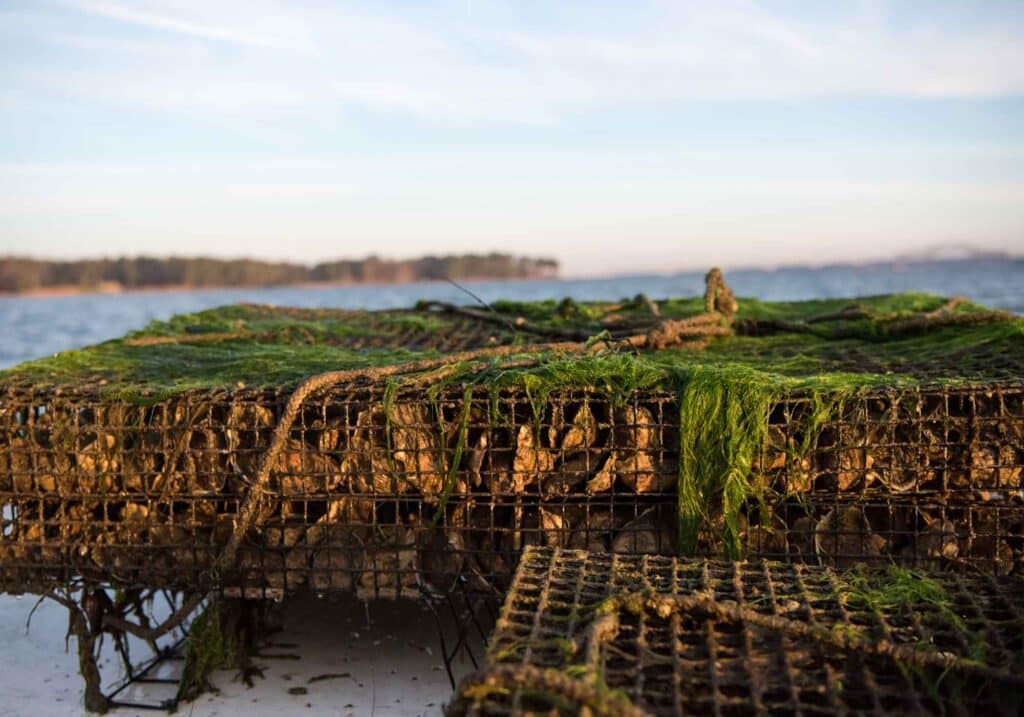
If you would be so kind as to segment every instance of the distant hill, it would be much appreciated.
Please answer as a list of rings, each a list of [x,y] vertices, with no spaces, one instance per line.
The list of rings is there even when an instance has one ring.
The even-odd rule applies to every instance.
[[[1005,260],[1011,261],[1020,257],[1005,251],[998,251],[980,248],[969,245],[947,244],[928,247],[914,252],[898,255],[882,263],[931,263],[961,261],[982,261]]]
[[[0,257],[0,293],[32,293],[52,291],[113,291],[130,289],[276,286],[293,284],[322,283],[406,282],[428,280],[505,279],[552,278],[558,276],[558,263],[553,259],[518,257],[506,254],[492,253],[484,255],[429,256],[407,260],[391,260],[373,256],[364,259],[327,262],[312,266],[295,263],[268,262],[249,259],[220,259],[204,257],[133,257],[53,261],[14,256]]]

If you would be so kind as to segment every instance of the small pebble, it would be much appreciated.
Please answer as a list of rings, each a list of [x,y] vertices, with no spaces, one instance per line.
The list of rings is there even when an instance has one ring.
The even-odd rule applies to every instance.
[[[306,687],[298,686],[294,687],[288,689],[288,693],[291,695],[305,695],[309,693]]]

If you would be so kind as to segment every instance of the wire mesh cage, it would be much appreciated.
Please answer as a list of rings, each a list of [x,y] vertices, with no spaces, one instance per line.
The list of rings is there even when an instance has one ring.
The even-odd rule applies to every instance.
[[[501,594],[524,547],[534,545],[641,554],[674,554],[681,548],[680,495],[680,397],[661,391],[634,392],[618,400],[596,389],[552,392],[540,403],[522,391],[453,386],[428,399],[422,392],[370,385],[329,388],[305,397],[282,430],[275,455],[267,458],[291,393],[282,391],[194,392],[151,404],[119,402],[88,394],[7,392],[0,415],[0,501],[3,505],[0,574],[7,589],[29,590],[78,579],[151,587],[196,588],[222,586],[248,591],[345,590],[369,597],[421,596],[459,589]],[[844,400],[824,420],[808,421],[809,399],[794,397],[774,404],[767,418],[764,442],[751,464],[748,491],[731,509],[743,554],[834,565],[893,562],[932,569],[972,566],[997,574],[1015,571],[1024,550],[1024,502],[1022,496],[1024,389],[998,386],[981,389],[877,391]],[[696,547],[702,555],[722,555],[729,513],[725,492],[711,487],[702,505]],[[263,463],[267,463],[264,499],[243,530],[238,527]],[[233,561],[221,559],[234,540]]]
[[[711,271],[704,298],[654,302],[644,296],[613,303],[499,303],[486,309],[426,303],[410,310],[375,312],[237,306],[173,318],[119,340],[23,365],[0,375],[0,587],[32,592],[78,582],[197,590],[219,587],[241,593],[351,590],[365,597],[442,595],[453,590],[501,594],[523,549],[531,545],[633,554],[693,554],[784,558],[831,565],[889,562],[936,569],[975,567],[998,575],[1018,570],[1024,548],[1024,388],[1020,372],[1022,319],[953,299],[915,295],[873,297],[851,306],[823,303],[747,304],[744,315],[718,271]]]
[[[1024,614],[1021,579],[950,575],[933,579],[905,569],[841,571],[826,567],[768,561],[742,562],[606,554],[569,550],[531,548],[525,551],[488,648],[488,666],[465,681],[448,708],[448,715],[579,714],[655,715],[712,714],[726,715],[955,714],[1019,714],[1024,676]]]

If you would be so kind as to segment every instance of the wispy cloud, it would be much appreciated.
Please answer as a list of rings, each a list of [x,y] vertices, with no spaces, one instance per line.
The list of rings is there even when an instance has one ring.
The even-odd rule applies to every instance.
[[[84,13],[100,16],[116,21],[193,37],[268,48],[287,48],[291,45],[281,37],[256,33],[229,24],[194,19],[197,7],[216,7],[217,3],[199,3],[178,16],[161,12],[141,9],[139,4],[125,5],[115,3],[90,0],[71,0],[67,5]]]
[[[1020,18],[979,7],[969,13],[929,2],[927,11],[899,17],[870,5],[827,4],[806,17],[740,1],[699,2],[690,4],[626,3],[620,9],[597,12],[590,3],[572,3],[530,14],[511,2],[475,6],[468,14],[462,4],[411,5],[404,14],[384,8],[310,2],[266,3],[152,1],[128,5],[104,0],[72,0],[71,9],[93,21],[80,28],[68,17],[46,23],[52,43],[63,43],[68,52],[64,63],[47,62],[45,67],[23,66],[16,55],[0,62],[23,73],[54,76],[42,84],[97,101],[190,113],[239,113],[248,117],[266,110],[317,113],[365,108],[440,121],[552,122],[597,109],[638,107],[710,99],[810,98],[828,96],[997,97],[1024,93],[1024,45]],[[125,44],[119,62],[84,61],[73,54],[118,32],[130,36],[132,29],[168,35],[160,53],[135,53]]]

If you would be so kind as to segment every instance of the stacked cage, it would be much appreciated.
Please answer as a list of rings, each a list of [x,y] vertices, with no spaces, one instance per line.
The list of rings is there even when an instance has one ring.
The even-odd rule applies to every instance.
[[[973,578],[951,575],[936,580],[908,571],[842,573],[826,567],[765,561],[744,562],[628,556],[531,548],[524,554],[489,647],[487,667],[466,679],[448,709],[449,715],[590,714],[639,715],[746,715],[1019,714],[1024,676],[1024,615],[1019,578]]]

